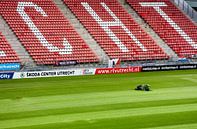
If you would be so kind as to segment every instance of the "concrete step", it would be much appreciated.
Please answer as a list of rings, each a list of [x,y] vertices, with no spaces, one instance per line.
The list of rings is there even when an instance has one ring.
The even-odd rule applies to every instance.
[[[35,65],[34,61],[32,59],[28,53],[18,39],[14,33],[3,18],[0,15],[0,30],[2,33],[6,38],[6,39],[10,44],[12,48],[17,54],[20,59],[22,64],[24,64],[24,65],[28,63],[28,64],[31,63],[31,65]]]

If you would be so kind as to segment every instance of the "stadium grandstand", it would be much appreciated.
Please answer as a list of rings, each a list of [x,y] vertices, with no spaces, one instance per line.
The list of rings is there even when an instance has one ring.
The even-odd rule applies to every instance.
[[[195,20],[196,13],[189,4],[182,0],[127,0],[92,0],[33,0],[1,0],[0,18],[1,44],[1,63],[21,63],[21,70],[47,69],[56,68],[89,67],[106,67],[110,59],[117,59],[121,60],[121,65],[127,64],[128,65],[143,64],[147,62],[154,63],[176,63],[181,59],[186,59],[188,64],[196,61],[197,47],[197,28]],[[189,1],[190,4],[195,8],[195,2]],[[186,11],[180,9],[183,6],[187,7]],[[192,12],[192,16],[188,13]]]

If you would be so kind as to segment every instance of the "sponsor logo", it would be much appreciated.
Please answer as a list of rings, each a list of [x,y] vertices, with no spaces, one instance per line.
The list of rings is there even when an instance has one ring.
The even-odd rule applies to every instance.
[[[96,74],[114,74],[125,73],[140,72],[141,72],[141,67],[129,67],[125,68],[102,68],[96,69],[95,75]]]
[[[196,69],[197,68],[197,64],[187,64],[185,65],[169,65],[155,66],[146,66],[142,67],[142,71],[159,71],[172,70],[176,70],[191,69]]]
[[[75,60],[71,61],[73,60],[69,61],[61,61],[57,62],[57,64],[55,65],[62,66],[75,65],[77,64],[77,61],[73,61]]]
[[[89,69],[84,69],[82,72],[83,75],[93,75],[94,73],[94,71],[92,71]]]
[[[0,71],[15,71],[20,70],[20,64],[18,63],[12,63],[10,64],[0,64]]]
[[[182,69],[196,69],[197,67],[197,65],[183,65],[178,68]]]
[[[13,78],[13,74],[15,73],[0,73],[0,79],[12,79]]]
[[[32,72],[23,72],[19,74],[19,77],[22,78],[29,78],[44,77],[48,77],[63,76],[70,76],[75,75],[75,70],[61,70],[63,71],[59,70],[61,71],[46,71]]]
[[[26,77],[25,76],[25,73],[21,73],[20,76],[22,78]]]

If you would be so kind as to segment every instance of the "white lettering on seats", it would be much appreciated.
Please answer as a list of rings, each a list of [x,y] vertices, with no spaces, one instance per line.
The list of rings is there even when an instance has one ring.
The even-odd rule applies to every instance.
[[[183,39],[187,42],[195,49],[197,49],[197,44],[192,40],[190,36],[185,33],[184,30],[183,30],[178,26],[180,25],[177,25],[164,11],[159,7],[162,6],[168,6],[163,2],[140,2],[140,5],[143,6],[153,7],[159,14],[160,15],[168,22],[171,26],[172,27],[178,32],[181,37],[183,37]]]
[[[115,43],[119,48],[122,52],[128,52],[129,50],[127,48],[121,41],[113,32],[109,27],[112,26],[120,26],[131,38],[143,51],[147,51],[147,50],[143,45],[131,32],[118,18],[109,8],[104,2],[99,3],[102,5],[102,6],[110,15],[115,21],[111,21],[107,22],[108,21],[103,21],[98,15],[90,6],[87,2],[81,2],[81,3],[83,6],[96,21],[101,27]]]
[[[30,29],[34,34],[36,37],[44,47],[45,47],[51,52],[59,52],[59,54],[72,54],[72,47],[66,39],[65,37],[63,40],[63,44],[65,48],[64,49],[60,49],[47,41],[47,40],[39,30],[27,14],[24,10],[25,7],[31,7],[35,8],[36,11],[42,14],[42,16],[47,17],[47,15],[42,8],[31,2],[18,2],[17,12],[18,12]]]
[[[6,56],[5,52],[1,50],[0,51],[0,57]]]

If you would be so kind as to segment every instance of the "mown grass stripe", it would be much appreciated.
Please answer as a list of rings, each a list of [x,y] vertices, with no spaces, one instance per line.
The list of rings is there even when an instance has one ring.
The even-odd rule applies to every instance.
[[[193,124],[186,124],[174,125],[166,126],[154,127],[154,128],[155,129],[197,129],[197,123]],[[153,129],[153,128],[141,128],[142,129]]]
[[[115,91],[128,90],[133,88],[139,84],[147,83],[151,84],[153,89],[157,89],[169,87],[173,87],[196,86],[195,82],[187,80],[181,78],[186,77],[191,78],[197,80],[197,70],[188,70],[186,71],[176,71],[158,72],[136,73],[116,75],[112,75],[90,76],[67,77],[49,78],[29,79],[17,80],[3,80],[5,81],[0,80],[0,93],[0,99],[12,98],[11,99],[21,98],[41,96],[58,95],[62,94],[63,95],[68,94],[85,93],[100,92],[111,91]]]
[[[51,115],[69,114],[76,113],[94,112],[99,111],[113,110],[122,109],[140,108],[162,106],[179,105],[184,104],[188,104],[197,103],[197,98],[190,98],[188,99],[180,99],[168,100],[164,100],[141,102],[126,103],[116,104],[110,104],[94,106],[73,107],[69,108],[62,108],[43,110],[31,111],[15,113],[1,113],[0,116],[0,120],[19,119],[24,118],[35,117]]]
[[[15,127],[26,126],[30,126],[42,124],[46,124],[64,122],[71,122],[83,120],[88,121],[96,120],[100,119],[115,118],[126,117],[133,116],[146,115],[157,114],[172,113],[190,111],[197,111],[197,104],[185,104],[183,105],[164,106],[156,107],[139,108],[133,109],[128,109],[112,110],[102,111],[86,113],[81,113],[65,115],[57,115],[38,117],[30,118],[18,119],[10,120],[6,120],[0,121],[0,129]]]
[[[184,99],[191,98],[197,98],[197,93],[196,95],[197,87],[178,87],[176,88],[167,88],[159,89],[149,92],[139,92],[132,90],[134,91],[117,91],[111,92],[93,93],[83,94],[67,95],[53,96],[37,97],[25,98],[18,100],[10,100],[6,99],[4,100],[0,100],[0,113],[11,113],[29,111],[43,110],[59,108],[74,107],[88,106],[92,106],[108,104],[113,104],[135,102],[155,101],[160,100]]]
[[[159,114],[143,115],[127,117],[113,118],[101,119],[97,120],[85,121],[78,121],[67,123],[57,123],[45,124],[29,126],[25,126],[10,128],[8,129],[140,129],[145,127],[155,129],[155,127],[161,127],[177,125],[184,124],[192,124],[196,123],[197,115],[197,111],[186,111],[188,112],[183,112],[169,113]]]

